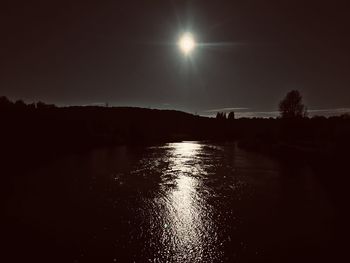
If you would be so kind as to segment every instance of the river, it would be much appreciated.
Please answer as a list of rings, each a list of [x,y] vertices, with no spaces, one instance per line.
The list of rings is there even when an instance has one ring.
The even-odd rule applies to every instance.
[[[148,147],[134,147],[120,146],[113,148],[100,149],[81,154],[71,154],[18,177],[14,183],[14,188],[5,210],[10,220],[7,239],[10,251],[15,250],[13,257],[19,259],[33,259],[50,262],[139,262],[301,262],[323,258],[332,245],[335,233],[334,213],[330,200],[315,174],[305,165],[287,164],[262,155],[241,150],[234,144],[217,144],[201,142],[180,142]]]

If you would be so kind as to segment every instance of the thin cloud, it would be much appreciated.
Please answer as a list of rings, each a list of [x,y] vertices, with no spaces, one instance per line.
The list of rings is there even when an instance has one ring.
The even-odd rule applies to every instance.
[[[240,107],[230,107],[232,108],[228,108],[212,109],[203,111],[203,112],[212,113],[219,112],[234,111],[248,110],[250,108]]]
[[[314,113],[321,112],[325,112],[329,113],[327,112],[340,113],[345,113],[350,112],[350,108],[337,108],[333,109],[320,109],[308,110],[308,112],[316,112]]]
[[[323,116],[329,117],[330,116],[338,116],[342,114],[349,113],[350,113],[350,108],[336,108],[332,109],[312,109],[308,110],[309,115],[310,117],[318,115]],[[249,118],[256,117],[266,118],[273,117],[278,117],[280,113],[279,111],[252,111],[248,112],[239,112],[235,115],[238,117],[245,117]]]

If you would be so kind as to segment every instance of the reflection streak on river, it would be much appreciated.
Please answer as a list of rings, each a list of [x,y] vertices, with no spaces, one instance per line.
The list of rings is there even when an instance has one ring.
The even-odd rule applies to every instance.
[[[209,248],[214,247],[218,248],[217,241],[214,224],[211,221],[210,214],[212,209],[201,192],[202,187],[200,178],[207,174],[203,165],[201,165],[204,156],[199,156],[202,152],[203,145],[197,143],[188,142],[184,143],[172,143],[165,146],[168,165],[166,170],[161,173],[165,176],[170,177],[174,182],[174,186],[167,189],[163,192],[154,200],[156,208],[160,211],[160,219],[163,225],[158,225],[161,229],[161,242],[162,250],[158,252],[160,258],[175,261],[180,261],[187,260],[193,262],[200,262],[203,260],[209,260],[218,259],[219,250],[214,251]]]

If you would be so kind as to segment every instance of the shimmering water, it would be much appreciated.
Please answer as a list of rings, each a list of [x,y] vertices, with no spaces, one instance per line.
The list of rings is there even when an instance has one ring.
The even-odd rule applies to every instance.
[[[42,260],[72,262],[215,262],[289,261],[322,258],[323,252],[331,246],[334,231],[332,207],[316,176],[307,167],[294,165],[293,168],[264,156],[243,151],[232,144],[213,144],[198,142],[180,142],[145,148],[125,147],[97,150],[89,153],[65,157],[34,172],[19,178],[6,212],[10,215],[14,234],[10,237],[13,246],[19,247],[25,254],[20,257]]]

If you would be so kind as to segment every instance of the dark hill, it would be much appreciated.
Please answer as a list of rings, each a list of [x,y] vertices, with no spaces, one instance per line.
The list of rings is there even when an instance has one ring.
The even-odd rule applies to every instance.
[[[52,106],[44,107],[19,107],[0,108],[1,126],[0,135],[3,141],[1,153],[3,160],[25,159],[29,156],[51,157],[61,153],[72,151],[81,151],[93,147],[120,144],[146,144],[180,140],[208,139],[216,137],[219,133],[215,132],[218,127],[215,119],[198,116],[176,110],[162,110],[127,107],[106,107],[90,106],[56,107]]]

